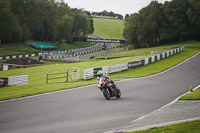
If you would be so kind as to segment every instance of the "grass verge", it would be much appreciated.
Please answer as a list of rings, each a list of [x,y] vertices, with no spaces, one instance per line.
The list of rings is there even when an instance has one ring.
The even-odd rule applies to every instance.
[[[200,88],[199,88],[193,92],[188,93],[180,98],[179,100],[200,100]]]
[[[131,132],[132,133],[199,133],[200,129],[200,120],[195,120],[197,121],[187,122],[183,123],[169,126],[157,128],[153,128],[148,130],[139,131]]]

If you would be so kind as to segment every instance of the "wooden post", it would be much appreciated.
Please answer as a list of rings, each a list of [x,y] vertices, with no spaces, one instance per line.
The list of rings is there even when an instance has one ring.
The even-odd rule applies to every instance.
[[[48,83],[48,74],[47,72],[46,84]]]
[[[68,82],[68,69],[67,71],[66,82]]]

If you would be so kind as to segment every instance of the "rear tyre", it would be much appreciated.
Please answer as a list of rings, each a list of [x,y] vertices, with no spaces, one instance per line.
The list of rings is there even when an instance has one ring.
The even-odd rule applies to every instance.
[[[116,98],[120,98],[121,96],[121,92],[119,88],[117,86],[116,89]]]
[[[102,91],[104,96],[107,100],[110,100],[111,98],[109,90],[106,88],[105,87]]]

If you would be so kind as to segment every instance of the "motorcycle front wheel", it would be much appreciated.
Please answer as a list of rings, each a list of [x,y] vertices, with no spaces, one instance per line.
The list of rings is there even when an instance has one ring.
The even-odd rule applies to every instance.
[[[103,88],[102,90],[104,97],[108,100],[112,99],[111,98],[110,93],[108,89],[109,88]]]

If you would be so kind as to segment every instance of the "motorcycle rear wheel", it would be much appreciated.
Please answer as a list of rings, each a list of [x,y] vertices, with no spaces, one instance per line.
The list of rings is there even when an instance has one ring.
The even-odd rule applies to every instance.
[[[120,98],[121,96],[121,92],[119,88],[117,86],[116,89],[116,98]]]
[[[105,88],[102,90],[104,97],[108,100],[112,99],[111,98],[110,93],[108,89],[109,88]]]

